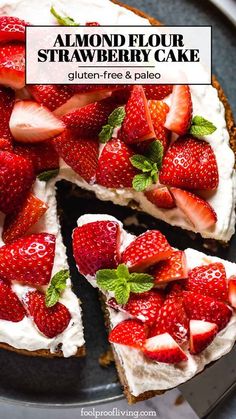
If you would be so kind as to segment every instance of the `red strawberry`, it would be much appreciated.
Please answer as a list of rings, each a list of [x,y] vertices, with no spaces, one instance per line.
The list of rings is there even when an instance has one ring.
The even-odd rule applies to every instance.
[[[76,228],[73,233],[73,252],[76,263],[80,272],[85,275],[94,275],[99,269],[114,268],[118,265],[120,258],[119,250],[120,246],[120,229],[119,224],[113,221],[95,221]]]
[[[165,260],[158,263],[154,269],[152,273],[155,279],[155,283],[158,284],[182,279],[187,278],[188,274],[187,269],[186,257],[184,251],[179,250],[177,251],[173,251],[169,258]]]
[[[156,84],[158,85],[145,85],[143,86],[145,93],[147,99],[150,100],[158,100],[158,101],[163,99],[171,93],[173,89],[173,86],[171,85],[160,85]]]
[[[0,51],[0,84],[12,87],[14,89],[20,89],[24,87],[25,83],[25,48],[23,44],[11,43],[13,44],[8,44],[1,46]]]
[[[128,85],[121,85],[122,89],[116,90],[112,93],[111,98],[117,105],[118,106],[126,104],[130,96],[131,90],[130,86]]]
[[[5,280],[22,282],[26,284],[37,286],[38,285],[47,285],[50,281],[52,269],[54,261],[55,251],[55,235],[44,233],[34,234],[17,240],[10,244],[6,244],[0,248],[0,277]]]
[[[182,298],[177,294],[166,299],[158,314],[158,316],[148,336],[151,337],[165,333],[169,333],[176,341],[181,343],[187,339],[189,323],[189,320],[186,314],[184,307]]]
[[[122,262],[126,264],[131,271],[135,271],[137,272],[142,271],[151,266],[162,260],[166,259],[170,256],[173,251],[171,247],[163,234],[156,230],[147,231],[136,238],[124,251],[122,255]]]
[[[125,311],[149,325],[153,324],[162,305],[164,301],[164,297],[162,292],[157,290],[150,290],[150,291],[138,294],[131,293],[128,302],[121,308]]]
[[[3,231],[3,241],[7,244],[25,235],[30,228],[40,219],[47,210],[48,206],[42,201],[30,193],[25,200],[21,207],[12,213],[7,215],[5,219]]]
[[[193,269],[189,272],[188,278],[185,283],[187,291],[191,291],[212,297],[218,300],[222,300],[227,301],[228,295],[226,275],[225,269],[223,264],[217,262],[206,265],[200,266]]]
[[[10,129],[13,136],[16,140],[25,143],[31,143],[43,141],[56,136],[60,134],[65,128],[64,124],[49,111],[48,109],[37,103],[29,100],[16,102],[11,115],[10,122]]]
[[[85,180],[90,183],[94,183],[95,179],[96,172],[98,161],[99,145],[97,140],[81,138],[76,134],[70,130],[66,129],[63,133],[54,140],[53,141],[55,148],[59,155],[69,166]]]
[[[47,170],[56,169],[59,167],[59,157],[57,153],[53,144],[52,140],[46,140],[39,143],[16,144],[14,148],[14,153],[18,155],[25,156],[30,159],[34,167],[34,169],[37,174]]]
[[[171,188],[171,192],[173,195],[177,205],[189,219],[195,228],[199,231],[203,231],[213,226],[217,221],[217,216],[214,210],[208,202],[194,194],[177,188]]]
[[[130,159],[135,153],[124,143],[118,139],[112,139],[104,147],[98,162],[98,166],[96,178],[98,184],[110,188],[119,188],[132,187],[132,181],[134,177],[137,173],[136,169],[131,165]]]
[[[16,17],[8,16],[1,16],[0,19],[0,42],[19,41],[25,42],[25,30],[26,22]]]
[[[56,85],[32,85],[27,87],[29,91],[36,101],[42,105],[46,107],[51,111],[55,111],[55,110],[63,105],[73,96],[73,92],[71,91],[70,86]]]
[[[145,356],[155,361],[160,362],[171,364],[176,364],[182,361],[187,361],[187,356],[185,353],[175,341],[168,333],[165,333],[160,335],[147,339],[144,344],[143,351]]]
[[[9,140],[5,138],[0,138],[0,150],[11,151],[13,150],[13,148],[11,140]]]
[[[160,182],[163,184],[188,189],[194,189],[213,190],[217,188],[219,180],[218,177],[218,171],[217,164],[214,153],[210,145],[205,141],[197,139],[191,136],[184,136],[186,137],[181,137],[170,146],[164,157],[160,174]]]
[[[121,128],[119,132],[120,138],[124,141],[129,144],[135,143],[147,140],[151,138],[155,138],[155,134],[146,97],[142,86],[134,86],[129,99],[125,107],[126,115]]]
[[[228,323],[232,315],[232,311],[227,305],[222,302],[218,301],[211,297],[202,295],[188,291],[184,291],[183,294],[184,299],[183,300],[185,309],[188,317],[192,320],[201,320],[217,324],[219,330],[223,329]]]
[[[154,129],[156,138],[160,141],[161,141],[164,148],[164,152],[166,152],[170,142],[170,131],[165,128],[164,124],[166,120],[166,116],[169,110],[169,106],[165,103],[161,101],[155,100],[151,100],[149,103],[149,108]]]
[[[25,316],[25,311],[23,306],[15,293],[14,293],[9,284],[0,279],[0,319],[6,320],[14,322],[18,322],[22,320]]]
[[[0,151],[0,210],[6,214],[13,211],[21,204],[32,185],[35,178],[33,167],[29,159],[19,156],[7,151]]]
[[[9,88],[1,87],[0,88],[0,112],[1,116],[0,125],[0,137],[1,139],[5,139],[6,143],[6,146],[8,143],[7,149],[11,149],[12,140],[12,136],[9,127],[9,122],[12,110],[14,105],[15,99],[15,95],[14,91]],[[2,146],[1,149],[3,149]],[[4,149],[6,149],[5,146]]]
[[[192,115],[192,103],[190,90],[188,85],[175,85],[173,88],[170,110],[166,117],[165,127],[179,135],[185,134],[188,130],[191,123]]]
[[[218,328],[216,324],[204,321],[198,320],[191,320],[190,323],[190,353],[194,354],[198,354],[203,351],[206,347],[210,345],[214,339],[218,331]]]
[[[130,319],[122,322],[117,325],[110,333],[108,338],[110,343],[125,345],[136,348],[140,349],[145,341],[147,336],[147,329],[145,325],[139,320]]]
[[[233,308],[236,308],[236,278],[235,276],[231,276],[229,279],[228,286],[228,298],[229,302]]]
[[[30,316],[32,317],[39,331],[49,338],[53,338],[63,332],[67,327],[71,319],[70,313],[66,306],[59,302],[57,302],[54,306],[50,307],[46,307],[45,302],[45,295],[37,291],[28,292],[25,298],[25,303]]]
[[[88,22],[87,21],[86,26],[96,26],[96,27],[101,25],[97,22]]]
[[[169,191],[167,187],[157,187],[159,188],[152,189],[145,192],[145,195],[148,200],[153,203],[156,207],[160,208],[169,209],[173,208],[176,206],[173,197]]]

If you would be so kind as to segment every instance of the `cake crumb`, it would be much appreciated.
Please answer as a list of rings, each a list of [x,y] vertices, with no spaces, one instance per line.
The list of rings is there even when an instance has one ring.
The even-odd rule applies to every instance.
[[[182,394],[181,394],[176,398],[175,402],[175,406],[178,406],[183,404],[185,400]]]
[[[109,347],[107,351],[100,355],[99,360],[99,365],[102,367],[107,368],[113,361],[114,363],[114,359],[111,347]]]

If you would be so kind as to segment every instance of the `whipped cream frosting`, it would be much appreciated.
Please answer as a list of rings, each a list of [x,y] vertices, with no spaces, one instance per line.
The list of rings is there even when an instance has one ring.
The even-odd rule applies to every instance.
[[[227,326],[221,331],[217,335],[213,342],[202,352],[198,355],[191,355],[187,350],[188,361],[174,365],[155,362],[146,358],[139,350],[126,346],[117,344],[113,344],[115,351],[124,370],[131,394],[137,396],[146,391],[155,390],[166,390],[175,387],[188,380],[204,369],[206,365],[220,358],[231,350],[236,340],[236,313],[234,312],[231,319]],[[201,252],[189,248],[185,250],[188,269],[192,269],[197,266],[208,264],[214,262],[222,262],[225,268],[227,277],[236,274],[236,264],[216,257],[208,256]],[[101,220],[112,220],[118,222],[121,227],[121,249],[123,250],[136,238],[124,230],[121,223],[115,218],[108,215],[86,214],[78,219],[78,226],[91,222]],[[122,312],[118,312],[107,306],[110,317],[110,323],[112,328],[125,319],[129,318],[129,314]],[[90,283],[97,288],[96,277],[86,276]]]

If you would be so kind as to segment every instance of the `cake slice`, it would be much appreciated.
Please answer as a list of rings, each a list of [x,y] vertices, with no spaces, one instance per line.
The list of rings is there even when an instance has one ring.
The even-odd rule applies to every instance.
[[[92,285],[100,290],[104,306],[104,310],[109,332],[108,338],[112,346],[118,374],[126,396],[130,403],[146,399],[185,382],[200,372],[210,363],[220,358],[231,350],[236,340],[235,283],[236,264],[219,258],[210,256],[190,248],[183,251],[172,248],[163,235],[158,230],[149,230],[137,237],[126,232],[121,222],[109,215],[93,215],[87,214],[79,218],[77,227],[73,233],[73,250],[78,269]]]

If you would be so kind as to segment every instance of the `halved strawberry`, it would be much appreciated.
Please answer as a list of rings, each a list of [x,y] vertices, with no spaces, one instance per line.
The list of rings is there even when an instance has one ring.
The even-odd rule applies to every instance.
[[[8,16],[0,16],[0,42],[19,41],[25,42],[25,30],[26,22],[16,17]]]
[[[162,184],[187,189],[215,190],[218,186],[219,180],[217,162],[213,151],[210,145],[205,141],[197,139],[189,135],[187,136],[178,138],[168,149],[164,157],[160,174],[160,181]]]
[[[192,103],[190,89],[188,85],[174,85],[173,89],[171,101],[170,110],[166,117],[165,127],[179,135],[185,134],[188,130],[191,122],[192,116]]]
[[[32,164],[30,160],[21,156],[18,156],[10,152],[6,151],[0,151],[0,210],[6,214],[7,214],[13,211],[22,203],[26,196],[34,181],[35,176]]]
[[[48,108],[50,111],[54,111],[59,108],[67,102],[74,94],[69,86],[57,85],[31,85],[26,87],[36,101],[42,105]]]
[[[14,89],[20,89],[24,87],[25,83],[25,48],[23,44],[13,43],[11,44],[2,45],[0,49],[0,84],[8,86]]]
[[[164,302],[164,296],[162,292],[157,290],[152,290],[143,293],[133,294],[135,293],[130,294],[129,300],[126,304],[122,306],[122,310],[123,310],[142,321],[148,325],[152,325],[155,320],[160,309]]]
[[[160,362],[171,364],[176,364],[182,361],[187,361],[187,356],[185,353],[175,341],[168,333],[163,333],[163,334],[156,336],[150,338],[145,341],[143,348],[143,352],[145,356],[155,361]]]
[[[136,348],[138,349],[142,348],[147,336],[147,327],[139,320],[130,319],[122,322],[113,328],[109,335],[108,339],[110,343],[120,344]]]
[[[230,305],[234,308],[236,308],[236,278],[235,276],[231,276],[229,279],[228,284],[228,298]]]
[[[66,306],[59,302],[57,302],[54,306],[50,307],[46,307],[45,302],[45,295],[38,291],[31,291],[26,294],[24,301],[27,308],[28,313],[32,318],[40,332],[49,338],[53,338],[63,332],[67,327],[71,319],[71,315],[69,311]]]
[[[14,322],[18,322],[22,320],[25,316],[25,310],[19,299],[12,289],[10,285],[2,280],[1,278],[0,281],[0,319],[6,320]]]
[[[174,208],[176,206],[173,197],[167,187],[163,186],[165,187],[157,187],[153,189],[146,191],[145,194],[146,198],[151,202],[157,207],[159,208],[170,209]]]
[[[173,194],[177,207],[179,207],[188,218],[191,222],[197,231],[203,231],[215,225],[217,221],[217,216],[214,210],[207,201],[192,193],[183,190],[178,188],[171,188],[171,193]]]
[[[227,305],[222,302],[218,301],[211,297],[191,292],[192,291],[183,291],[183,300],[185,309],[188,317],[192,320],[201,320],[217,324],[219,330],[223,329],[228,323],[232,315],[232,311]]]
[[[54,116],[48,109],[37,103],[29,100],[16,102],[12,112],[9,125],[10,125],[10,129],[13,136],[16,140],[25,143],[30,143],[43,141],[56,136],[60,134],[65,128],[64,123]]]
[[[188,274],[186,258],[184,251],[179,250],[177,251],[173,251],[169,258],[165,260],[158,263],[153,269],[152,274],[154,276],[156,284],[165,283],[172,281],[183,279],[187,278]]]
[[[150,100],[158,100],[158,101],[163,99],[171,93],[173,89],[173,86],[171,85],[160,85],[156,84],[158,85],[145,85],[143,86],[145,93],[147,99]]]
[[[17,240],[10,244],[6,244],[0,248],[0,277],[8,281],[16,281],[35,286],[40,285],[47,285],[50,281],[52,269],[54,261],[55,251],[55,236],[51,234],[43,233],[33,234]]]
[[[120,258],[120,228],[118,223],[109,220],[107,221],[98,221],[89,223],[75,229],[73,233],[73,252],[76,263],[80,272],[85,275],[94,275],[99,269],[114,268],[119,264]]]
[[[91,139],[80,138],[76,133],[70,130],[66,129],[62,134],[53,140],[54,146],[60,157],[77,173],[86,181],[89,183],[93,183],[95,180],[96,171],[98,163],[99,145],[97,140]]]
[[[212,323],[200,320],[191,320],[189,325],[190,329],[190,353],[194,354],[198,354],[208,347],[211,344],[215,337],[218,331],[218,326],[214,323]]]
[[[23,204],[15,211],[12,213],[7,215],[4,222],[3,233],[3,241],[7,244],[25,235],[30,228],[38,222],[38,221],[48,209],[48,205],[36,197],[30,192]]]
[[[164,149],[164,153],[165,153],[170,143],[170,132],[166,127],[165,129],[164,124],[166,120],[166,116],[169,110],[169,106],[164,102],[157,100],[153,100],[149,101],[149,108],[151,117],[153,124],[154,129],[156,138],[162,143]]]
[[[122,262],[126,264],[131,271],[135,271],[137,272],[142,271],[151,266],[162,260],[166,259],[172,254],[173,250],[167,241],[165,237],[160,231],[155,230],[147,231],[136,238],[124,251],[122,255]]]
[[[103,149],[100,157],[98,163],[96,178],[97,183],[108,188],[121,188],[132,187],[132,181],[134,177],[137,173],[136,169],[131,165],[130,159],[135,153],[124,143],[118,139],[113,139],[107,143]]]
[[[12,141],[12,136],[9,127],[9,122],[12,110],[14,105],[15,99],[15,95],[14,91],[9,88],[1,87],[0,88],[0,113],[1,117],[0,122],[0,138],[5,140],[9,144],[8,148],[10,151],[11,147]],[[3,149],[2,146],[1,149]]]
[[[36,174],[49,170],[53,169],[57,169],[59,166],[59,157],[57,151],[56,151],[52,140],[47,140],[37,143],[33,143],[21,144],[17,143],[14,147],[14,153],[21,156],[25,156],[30,159],[34,167]]]
[[[150,114],[146,97],[142,86],[137,85],[133,87],[133,89],[131,92],[130,97],[125,107],[126,115],[121,128],[119,131],[119,135],[122,140],[129,144],[135,143],[153,138],[155,138],[155,134]]]
[[[228,291],[226,275],[225,269],[223,263],[216,262],[207,265],[199,266],[191,270],[188,275],[188,278],[185,283],[185,288],[189,291],[197,292],[203,295],[207,295],[216,299],[219,300],[227,301],[228,297]]]

